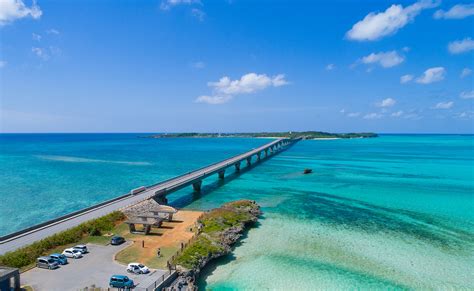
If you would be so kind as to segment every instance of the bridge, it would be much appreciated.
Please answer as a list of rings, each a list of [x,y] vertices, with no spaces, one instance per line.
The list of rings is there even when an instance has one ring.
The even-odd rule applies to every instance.
[[[257,163],[265,158],[269,158],[276,153],[286,149],[300,139],[278,139],[259,147],[238,155],[193,171],[158,183],[147,187],[141,187],[131,192],[84,209],[62,216],[11,234],[0,237],[0,254],[6,253],[30,244],[59,232],[66,230],[86,221],[100,217],[117,210],[133,205],[142,201],[153,197],[162,203],[167,203],[166,196],[176,191],[188,186],[192,186],[194,191],[200,192],[203,179],[216,174],[220,179],[224,179],[226,171],[233,168],[238,173],[241,169],[242,163],[249,167],[252,163]]]

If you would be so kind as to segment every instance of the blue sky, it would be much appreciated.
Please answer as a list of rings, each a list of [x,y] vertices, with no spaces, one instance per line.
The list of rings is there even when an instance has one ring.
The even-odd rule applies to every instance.
[[[381,133],[474,133],[474,57],[474,3],[467,1],[330,1],[171,0],[155,1],[110,0],[92,1],[0,0],[0,22],[1,44],[0,60],[1,132],[156,132],[201,131],[224,132],[296,130],[320,130],[336,132],[373,131]]]

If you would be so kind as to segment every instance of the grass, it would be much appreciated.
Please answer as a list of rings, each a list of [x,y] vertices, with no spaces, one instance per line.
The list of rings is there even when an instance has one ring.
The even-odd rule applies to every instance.
[[[82,242],[86,243],[90,240],[100,240],[97,238],[92,238],[94,234],[100,234],[107,231],[112,231],[125,217],[123,213],[118,211],[116,211],[102,217],[88,221],[70,229],[63,231],[24,247],[0,256],[0,265],[19,268],[23,270],[27,269],[34,265],[37,257],[50,254],[56,252],[62,252],[63,249]]]
[[[260,208],[253,201],[247,200],[240,200],[225,204],[221,207],[213,210],[205,214],[198,222],[203,226],[197,240],[192,243],[176,258],[174,263],[182,266],[188,269],[196,269],[202,261],[206,258],[224,253],[228,247],[222,241],[223,234],[232,227],[243,226],[253,220],[254,216],[251,212]]]
[[[144,264],[151,268],[158,269],[167,269],[167,262],[170,257],[175,254],[178,249],[176,246],[172,247],[160,247],[161,253],[161,257],[156,256],[143,258],[141,245],[140,243],[136,243],[126,248],[118,253],[115,258],[117,261],[123,264],[127,264],[131,262],[139,262]]]

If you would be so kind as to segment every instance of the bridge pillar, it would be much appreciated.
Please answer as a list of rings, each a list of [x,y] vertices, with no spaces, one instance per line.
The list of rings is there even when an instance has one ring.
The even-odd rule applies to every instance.
[[[225,170],[222,170],[218,172],[219,179],[224,179],[225,175]]]
[[[261,152],[259,152],[255,155],[257,155],[257,160],[260,161],[261,157]]]
[[[247,166],[250,166],[251,164],[251,157],[249,157],[245,160],[247,160]]]
[[[164,205],[168,203],[168,201],[165,195],[160,195],[162,196],[157,196],[153,199],[159,204]]]
[[[192,184],[193,188],[193,189],[195,192],[199,192],[201,191],[202,181],[203,180],[198,180],[200,181],[195,182]]]
[[[241,162],[237,162],[235,165],[235,169],[237,173],[238,172],[240,171]]]
[[[269,156],[268,155],[268,149],[269,148],[265,149],[265,157]]]

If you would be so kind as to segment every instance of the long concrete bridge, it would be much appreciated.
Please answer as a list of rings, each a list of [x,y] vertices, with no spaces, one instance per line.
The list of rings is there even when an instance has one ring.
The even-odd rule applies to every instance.
[[[0,254],[12,251],[57,233],[78,225],[83,222],[100,217],[109,213],[137,203],[149,198],[154,197],[163,203],[167,202],[166,196],[171,193],[188,186],[192,186],[195,192],[201,191],[202,180],[212,175],[218,174],[219,179],[224,179],[226,170],[233,167],[235,171],[239,172],[243,163],[248,166],[261,160],[270,157],[275,153],[284,150],[300,139],[278,139],[244,153],[184,174],[147,187],[141,187],[129,193],[84,209],[57,218],[31,227],[5,236],[0,237]]]

